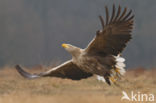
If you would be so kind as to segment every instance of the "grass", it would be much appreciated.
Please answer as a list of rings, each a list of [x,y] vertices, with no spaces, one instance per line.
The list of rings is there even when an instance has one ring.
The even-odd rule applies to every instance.
[[[73,81],[69,79],[52,78],[50,77],[34,79],[35,80],[29,80],[24,78],[19,75],[13,67],[5,67],[1,69],[0,70],[0,103],[115,103],[113,102],[120,103],[125,103],[129,102],[127,100],[123,101],[119,100],[122,96],[122,92],[123,90],[127,92],[128,93],[133,90],[137,92],[138,91],[142,93],[152,93],[156,95],[156,69],[146,70],[142,68],[135,69],[131,70],[128,70],[123,80],[121,80],[118,84],[121,86],[114,86],[116,85],[108,86],[107,84],[97,81],[95,76],[87,79],[85,79],[78,81]],[[44,70],[42,69],[36,69],[36,67],[32,70],[27,70],[30,72],[40,72]]]

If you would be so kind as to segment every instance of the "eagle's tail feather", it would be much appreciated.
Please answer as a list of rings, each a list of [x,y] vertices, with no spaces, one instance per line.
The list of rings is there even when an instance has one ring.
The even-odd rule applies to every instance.
[[[111,74],[110,79],[111,83],[114,83],[122,77],[125,73],[126,72],[124,68],[126,66],[124,62],[125,62],[125,59],[119,55],[117,56],[115,56],[116,62],[116,63],[115,67],[111,70]]]
[[[124,69],[126,65],[125,65],[124,61],[125,63],[125,59],[119,55],[115,57],[116,61],[115,70],[116,73],[122,76],[124,75],[126,71],[124,70],[126,69]]]
[[[119,55],[118,56],[114,56],[116,62],[115,66],[111,69],[111,71],[110,75],[105,76],[105,79],[103,76],[97,75],[97,79],[100,81],[108,83],[110,85],[111,84],[115,84],[117,80],[120,80],[121,78],[125,73],[126,72],[124,68],[126,66],[124,62],[125,62],[125,59]]]

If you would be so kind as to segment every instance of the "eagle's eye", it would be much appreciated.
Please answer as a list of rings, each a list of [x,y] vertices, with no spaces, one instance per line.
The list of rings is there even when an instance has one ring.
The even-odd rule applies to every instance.
[[[100,33],[100,30],[98,30],[97,29],[96,34]]]
[[[98,35],[103,32],[101,30],[97,30],[96,33],[96,35]]]

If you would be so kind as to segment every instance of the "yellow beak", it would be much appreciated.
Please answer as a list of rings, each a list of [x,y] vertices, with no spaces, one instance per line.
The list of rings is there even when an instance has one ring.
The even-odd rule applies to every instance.
[[[62,45],[63,48],[68,48],[68,45],[64,43]]]

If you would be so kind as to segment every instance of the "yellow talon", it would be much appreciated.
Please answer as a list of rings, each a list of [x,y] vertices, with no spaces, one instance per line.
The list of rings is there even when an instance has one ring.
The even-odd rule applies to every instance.
[[[120,74],[120,72],[118,68],[116,68],[115,71]]]
[[[117,81],[113,78],[115,77],[110,77],[110,79],[113,83]]]

